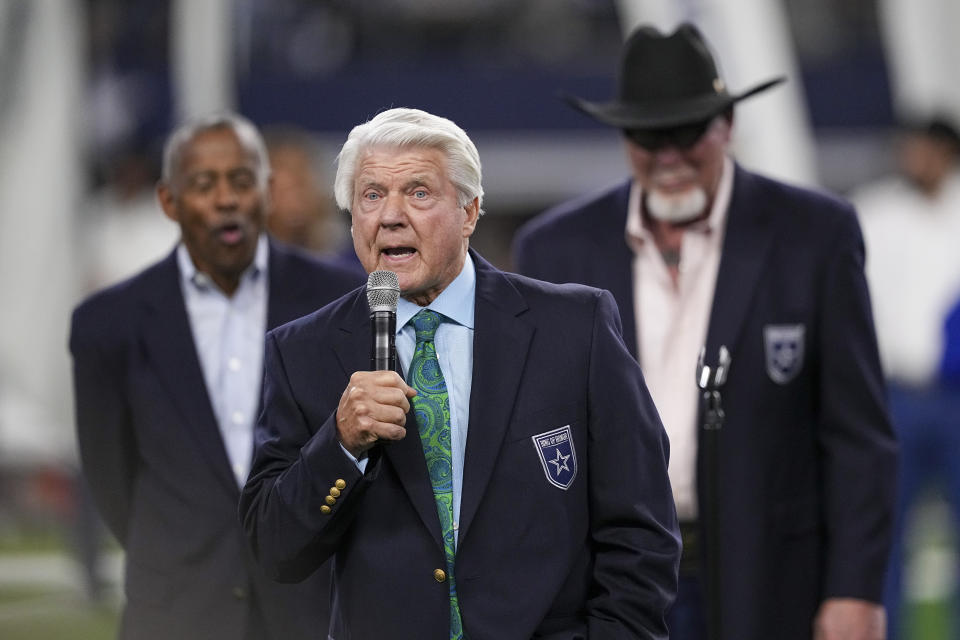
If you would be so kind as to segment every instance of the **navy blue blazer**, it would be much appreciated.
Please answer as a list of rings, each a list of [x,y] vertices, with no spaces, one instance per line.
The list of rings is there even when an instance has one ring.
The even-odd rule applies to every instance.
[[[126,601],[120,636],[133,639],[243,639],[248,613],[255,600],[275,638],[314,638],[329,618],[329,587],[321,571],[312,583],[296,586],[275,584],[251,558],[236,513],[239,494],[205,386],[181,290],[175,252],[133,278],[91,296],[74,311],[70,340],[74,362],[77,432],[83,470],[103,519],[126,551]],[[362,283],[355,274],[318,262],[271,242],[268,265],[268,327],[273,327],[310,312]]]
[[[662,614],[675,594],[679,543],[666,466],[668,454],[665,434],[635,361],[623,345],[615,303],[609,293],[576,285],[557,286],[498,271],[471,251],[477,274],[473,373],[456,565],[458,596],[466,636],[472,640],[611,638],[667,638]],[[334,639],[378,638],[444,640],[449,637],[448,587],[435,579],[435,570],[446,567],[436,508],[414,415],[408,414],[405,439],[373,448],[364,475],[339,447],[334,415],[351,373],[369,367],[370,332],[369,311],[363,292],[354,292],[318,312],[268,333],[263,411],[258,428],[254,466],[241,499],[241,514],[254,551],[267,570],[281,580],[303,580],[332,555],[335,559],[335,592],[330,635]],[[328,514],[321,510],[336,484],[342,486]]]
[[[703,506],[706,482],[719,482],[721,606],[725,640],[777,639],[809,640],[812,620],[819,603],[827,597],[854,597],[879,602],[887,557],[895,486],[896,446],[885,408],[883,384],[863,267],[864,248],[852,206],[832,197],[769,180],[737,167],[706,342],[708,360],[715,360],[722,344],[730,350],[733,362],[722,396],[727,417],[719,438],[719,470],[715,481],[704,477],[702,459],[698,461],[698,493]],[[562,204],[534,219],[516,234],[513,260],[522,273],[554,282],[578,282],[610,290],[618,302],[628,347],[637,355],[631,251],[625,240],[629,181],[600,194]],[[696,363],[690,363],[692,390]]]

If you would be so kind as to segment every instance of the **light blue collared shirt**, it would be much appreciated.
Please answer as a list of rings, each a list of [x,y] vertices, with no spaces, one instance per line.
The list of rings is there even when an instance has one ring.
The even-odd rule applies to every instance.
[[[267,275],[268,242],[265,235],[260,236],[253,262],[242,275],[237,290],[229,298],[206,273],[198,271],[182,242],[177,249],[177,257],[185,303],[208,394],[216,416],[221,436],[238,486],[243,486],[249,472],[253,443],[253,429],[259,404],[267,315],[268,280]]]
[[[434,342],[441,370],[447,387],[450,404],[451,424],[451,449],[452,457],[454,530],[458,532],[463,479],[463,467],[469,420],[469,405],[472,381],[474,322],[476,280],[475,267],[468,253],[461,273],[426,307],[443,315],[444,320],[437,329]],[[401,298],[398,304],[396,347],[398,358],[406,378],[415,348],[415,329],[409,322],[423,307]]]

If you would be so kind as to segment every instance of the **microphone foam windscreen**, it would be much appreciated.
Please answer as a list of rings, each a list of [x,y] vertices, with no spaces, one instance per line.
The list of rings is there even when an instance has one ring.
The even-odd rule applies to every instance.
[[[367,294],[368,304],[371,312],[382,311],[396,312],[400,293],[398,278],[394,272],[385,270],[380,270],[369,273],[367,287]]]

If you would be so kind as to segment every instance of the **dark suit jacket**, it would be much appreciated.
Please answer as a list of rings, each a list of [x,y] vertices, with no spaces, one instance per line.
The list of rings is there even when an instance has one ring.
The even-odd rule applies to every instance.
[[[314,638],[327,621],[329,590],[321,571],[311,584],[293,586],[276,584],[253,562],[237,519],[238,490],[205,386],[182,294],[175,252],[131,279],[93,295],[74,311],[70,343],[73,355],[78,437],[83,470],[104,520],[126,551],[126,600],[121,636],[137,640],[157,638],[243,639],[250,605],[256,599],[275,638]],[[268,328],[310,312],[361,283],[357,277],[271,243],[268,267]]]
[[[897,449],[884,407],[883,386],[863,268],[864,250],[853,208],[837,199],[762,178],[737,167],[706,342],[708,360],[715,361],[721,344],[733,354],[729,377],[722,394],[727,419],[719,435],[718,478],[704,478],[702,455],[698,461],[698,490],[702,511],[708,483],[717,483],[720,520],[721,617],[726,640],[809,639],[814,610],[825,597],[842,596],[880,601],[888,548]],[[617,298],[629,350],[637,354],[631,251],[625,240],[629,182],[598,195],[561,205],[530,222],[516,237],[514,251],[517,268],[528,275],[556,282],[578,282],[608,289]],[[774,359],[777,344],[798,347],[792,358]],[[690,362],[692,386],[696,363]]]
[[[622,343],[615,304],[609,293],[570,284],[562,287],[500,272],[472,253],[477,268],[473,374],[456,565],[458,596],[466,637],[475,640],[610,638],[666,638],[662,613],[674,596],[679,546],[666,466],[668,452],[664,432],[637,365]],[[281,580],[301,580],[334,555],[336,591],[330,636],[338,640],[376,638],[439,640],[449,638],[448,587],[433,576],[445,564],[435,503],[413,414],[408,414],[405,439],[373,448],[364,475],[339,447],[334,416],[350,373],[368,368],[370,324],[365,296],[357,291],[319,312],[268,333],[264,402],[253,469],[241,500],[241,515],[256,555],[268,570]],[[575,475],[567,488],[550,483],[550,469],[534,436],[569,426]],[[345,485],[328,515],[320,510],[337,479]]]

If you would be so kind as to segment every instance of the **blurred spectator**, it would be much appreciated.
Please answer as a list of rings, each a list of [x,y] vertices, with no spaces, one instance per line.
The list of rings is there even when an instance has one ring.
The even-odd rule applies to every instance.
[[[133,277],[88,298],[74,312],[69,344],[73,355],[77,430],[81,461],[93,498],[105,521],[126,552],[125,604],[119,636],[139,640],[167,638],[210,640],[314,637],[328,622],[329,575],[321,571],[299,585],[278,585],[256,565],[244,542],[237,514],[239,487],[246,479],[253,447],[253,425],[259,399],[265,330],[313,311],[361,283],[361,279],[290,250],[265,236],[269,160],[260,134],[248,120],[228,113],[184,123],[168,140],[157,196],[165,215],[179,224],[181,240],[167,256]]]
[[[267,220],[268,229],[275,238],[315,253],[334,254],[347,240],[348,222],[346,216],[338,211],[329,188],[331,180],[323,169],[322,150],[306,131],[290,128],[266,130],[264,135],[272,168],[271,210]]]
[[[306,131],[293,128],[276,128],[265,132],[265,138],[272,168],[271,211],[266,224],[271,235],[282,241],[329,258],[332,263],[356,273],[359,278],[366,278],[366,273],[356,256],[349,230],[349,217],[337,208],[329,188],[331,182],[323,168],[322,150]]]
[[[884,619],[881,600],[894,498],[896,447],[883,402],[882,374],[871,323],[860,232],[851,206],[827,194],[798,188],[746,170],[730,152],[735,104],[778,83],[776,78],[732,94],[719,72],[709,45],[695,25],[686,22],[669,35],[645,24],[636,29],[623,47],[618,99],[601,104],[571,97],[573,106],[622,132],[632,176],[616,186],[555,206],[517,232],[515,262],[521,273],[555,282],[578,282],[610,290],[618,301],[625,343],[639,361],[671,442],[670,475],[684,542],[677,599],[667,618],[673,640],[811,640],[883,640]]]
[[[959,514],[960,508],[960,386],[944,382],[941,371],[946,354],[960,352],[960,326],[950,334],[944,328],[951,309],[960,299],[960,184],[960,137],[952,124],[939,117],[923,124],[905,128],[898,141],[899,174],[859,188],[851,195],[860,213],[867,253],[866,270],[870,286],[881,357],[889,387],[890,411],[901,442],[901,471],[895,533],[886,593],[890,639],[899,636],[904,558],[904,533],[912,507],[922,490],[936,483]]]

